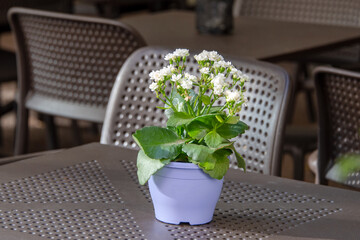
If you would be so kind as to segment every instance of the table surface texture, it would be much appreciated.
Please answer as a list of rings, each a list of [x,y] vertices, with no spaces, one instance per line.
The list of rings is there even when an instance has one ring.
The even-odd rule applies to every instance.
[[[225,178],[222,194],[216,208],[213,221],[206,225],[192,226],[187,224],[175,225],[165,224],[155,219],[150,195],[147,186],[138,185],[136,173],[136,151],[94,143],[55,153],[0,166],[0,239],[266,239],[360,239],[360,192],[316,185],[277,177],[250,173],[245,173],[231,168]]]

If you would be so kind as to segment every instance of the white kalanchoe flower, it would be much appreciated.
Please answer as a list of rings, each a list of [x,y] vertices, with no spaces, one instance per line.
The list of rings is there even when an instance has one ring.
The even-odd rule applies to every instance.
[[[169,66],[162,68],[160,71],[160,73],[162,76],[163,77],[172,75],[172,70],[173,72],[174,67],[170,66]]]
[[[179,80],[183,77],[179,74],[177,75],[175,74],[173,74],[171,78],[171,81],[176,82],[181,81]]]
[[[201,72],[199,73],[205,74],[209,74],[210,73],[210,69],[208,67],[204,67],[199,70]]]
[[[187,49],[177,49],[173,52],[173,56],[174,55],[177,57],[185,57],[189,56],[189,50]]]
[[[208,56],[208,52],[204,50],[202,50],[204,51],[199,54],[194,56],[195,60],[199,62],[200,61],[204,61],[209,59]]]
[[[155,71],[150,72],[149,76],[151,80],[155,80],[153,81],[157,82],[159,81],[162,80],[162,75],[159,70]]]
[[[180,84],[182,88],[187,89],[191,89],[193,85],[193,82],[191,80],[184,78],[183,77],[180,81]]]
[[[173,60],[175,58],[174,54],[170,53],[169,53],[165,55],[164,60],[169,61],[169,60]]]
[[[240,78],[245,74],[241,73],[243,72],[239,70],[234,67],[232,68],[231,69],[230,73],[232,74],[234,78]]]
[[[221,73],[217,75],[213,78],[212,82],[214,87],[214,94],[220,95],[221,93],[222,95],[223,89],[227,84],[225,82],[226,78],[224,74]]]
[[[248,106],[248,104],[247,104],[249,101],[248,97],[245,97],[242,93],[242,95],[244,102],[244,106]]]
[[[185,73],[185,78],[193,82],[193,83],[197,83],[198,82],[198,78],[195,76],[188,73]]]
[[[221,68],[219,67],[225,68],[233,67],[232,66],[231,62],[226,62],[222,60],[220,61],[214,62],[214,63],[213,67],[216,68]]]
[[[215,86],[214,87],[214,94],[219,95],[221,95],[223,92],[223,87],[222,87],[219,85]]]
[[[157,90],[159,85],[158,86],[157,82],[152,82],[154,83],[151,83],[149,87],[152,92],[153,90],[153,92]]]
[[[245,82],[249,81],[249,76],[245,74],[242,74],[241,78],[241,82]]]
[[[219,61],[223,60],[223,57],[220,55],[215,51],[212,51],[208,53],[208,59],[211,61]]]
[[[233,102],[231,101],[238,102],[241,100],[241,94],[237,91],[226,90],[224,94],[225,94],[226,101],[229,102]]]

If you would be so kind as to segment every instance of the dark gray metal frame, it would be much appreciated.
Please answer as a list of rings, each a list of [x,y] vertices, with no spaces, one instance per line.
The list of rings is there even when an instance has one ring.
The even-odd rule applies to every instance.
[[[284,70],[272,64],[238,57],[224,56],[226,60],[231,62],[250,77],[250,81],[246,85],[249,104],[240,113],[241,119],[250,125],[250,129],[242,136],[235,139],[235,146],[247,161],[248,170],[273,175],[280,175],[280,169],[283,135],[291,93],[291,84],[287,74]],[[174,50],[160,47],[146,47],[138,50],[130,56],[119,73],[110,97],[101,136],[101,143],[117,145],[134,149],[138,148],[131,136],[137,129],[150,125],[161,126],[166,126],[166,118],[162,110],[155,107],[163,105],[149,89],[150,80],[148,75],[151,70],[159,69],[167,63],[163,58],[165,54]],[[197,74],[197,64],[191,56],[186,68],[193,74]],[[201,52],[191,50],[191,54]]]
[[[8,15],[15,37],[18,50],[17,54],[18,72],[18,103],[15,145],[15,154],[20,154],[26,152],[28,125],[28,109],[55,116],[60,116],[80,120],[85,120],[102,124],[104,118],[107,101],[109,95],[118,70],[129,55],[138,48],[145,45],[143,38],[131,27],[121,22],[98,18],[57,13],[21,8],[11,8]],[[64,34],[70,38],[64,39]],[[53,27],[48,29],[51,23]]]
[[[360,80],[360,73],[340,69],[329,67],[319,67],[314,70],[313,76],[314,76],[317,99],[319,111],[318,112],[319,125],[318,158],[317,164],[318,168],[317,176],[320,184],[327,184],[326,174],[329,169],[334,163],[335,159],[344,154],[349,153],[360,153],[360,138],[359,134],[360,124],[360,107],[359,102]],[[348,182],[342,182],[338,179],[328,179],[345,184],[360,187],[357,183],[352,184]]]

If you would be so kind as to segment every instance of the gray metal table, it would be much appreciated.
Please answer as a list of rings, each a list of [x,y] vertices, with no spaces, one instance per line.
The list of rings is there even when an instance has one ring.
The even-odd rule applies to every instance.
[[[197,33],[194,13],[183,11],[169,11],[159,13],[138,15],[121,18],[120,20],[134,27],[144,38],[148,45],[159,45],[174,48],[182,48],[214,50],[218,51],[222,54],[228,54],[265,60],[274,61],[296,57],[310,53],[315,51],[319,51],[360,41],[360,29],[352,27],[320,25],[316,24],[275,21],[264,19],[245,17],[238,17],[234,19],[234,33],[231,35],[202,35]]]
[[[56,153],[0,166],[0,239],[7,239],[213,239],[310,239],[360,239],[360,193],[358,192],[316,185],[275,177],[250,173],[245,174],[238,170],[230,170],[226,177],[222,194],[216,209],[213,221],[209,224],[198,226],[164,224],[155,220],[151,201],[147,187],[138,185],[136,175],[136,152],[117,147],[94,143]]]

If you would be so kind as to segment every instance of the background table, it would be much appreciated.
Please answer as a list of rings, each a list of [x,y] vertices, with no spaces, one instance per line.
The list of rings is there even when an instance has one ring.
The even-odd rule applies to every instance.
[[[57,153],[0,166],[0,239],[186,239],[265,239],[301,239],[305,238],[348,239],[360,239],[360,193],[358,192],[310,184],[281,178],[249,173],[243,173],[239,170],[230,170],[226,177],[221,197],[217,206],[213,221],[209,224],[198,226],[164,224],[155,220],[150,196],[147,187],[138,185],[136,174],[136,152],[118,147],[102,145],[94,143]]]
[[[159,13],[138,15],[130,17],[121,18],[120,20],[134,27],[144,38],[148,45],[159,45],[174,48],[182,48],[214,50],[218,51],[222,54],[228,54],[273,61],[292,58],[301,55],[345,45],[360,41],[360,29],[358,28],[339,26],[331,26],[315,24],[274,21],[266,19],[253,18],[249,17],[240,17],[234,18],[234,32],[230,35],[202,35],[197,33],[195,15],[193,12],[179,11],[168,11]]]

